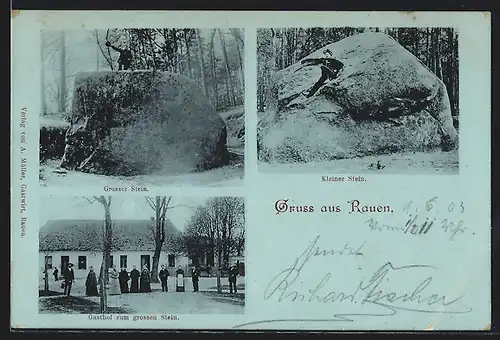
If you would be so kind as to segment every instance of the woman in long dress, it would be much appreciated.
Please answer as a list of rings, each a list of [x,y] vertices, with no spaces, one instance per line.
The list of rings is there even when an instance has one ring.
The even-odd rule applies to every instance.
[[[122,269],[119,275],[119,278],[121,293],[127,293],[129,292],[128,283],[129,279],[129,275],[126,269],[127,268],[122,268]]]
[[[120,287],[118,279],[118,273],[114,264],[109,270],[108,274],[109,276],[109,295],[119,295],[121,294]]]
[[[98,296],[97,282],[97,278],[93,268],[91,265],[89,269],[90,270],[87,276],[86,281],[86,296]]]
[[[140,292],[151,292],[150,275],[150,273],[146,265],[145,265],[141,273],[140,282]]]
[[[135,293],[139,292],[139,284],[140,272],[137,270],[135,265],[134,264],[133,269],[130,273],[131,284],[130,289],[130,293]]]

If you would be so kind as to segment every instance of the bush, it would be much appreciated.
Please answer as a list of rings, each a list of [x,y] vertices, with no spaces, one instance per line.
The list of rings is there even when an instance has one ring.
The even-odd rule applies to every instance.
[[[64,153],[65,143],[65,135],[69,124],[52,124],[54,125],[46,124],[42,124],[40,127],[40,138],[39,143],[40,161],[43,162],[50,159],[61,159]]]

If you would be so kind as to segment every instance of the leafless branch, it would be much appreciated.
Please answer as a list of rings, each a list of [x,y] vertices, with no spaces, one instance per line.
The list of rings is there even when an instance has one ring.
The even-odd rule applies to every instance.
[[[151,208],[151,209],[156,210],[156,204],[153,198],[153,197],[146,196],[146,201]]]

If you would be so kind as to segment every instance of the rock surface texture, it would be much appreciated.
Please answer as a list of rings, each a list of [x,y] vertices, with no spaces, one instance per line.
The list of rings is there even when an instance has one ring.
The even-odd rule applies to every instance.
[[[382,33],[363,33],[346,38],[316,51],[297,63],[275,73],[271,83],[268,110],[259,120],[258,131],[259,160],[273,163],[310,162],[384,154],[396,152],[423,151],[441,148],[447,151],[458,146],[458,134],[453,124],[449,99],[444,83],[412,54],[391,37]],[[307,61],[323,58],[326,48],[333,53],[333,57],[345,64],[337,78],[325,83],[314,95],[308,98],[303,95],[321,76],[320,66],[308,66]]]
[[[173,73],[149,71],[108,71],[110,72],[81,73],[76,76],[71,114],[71,125],[66,134],[66,145],[61,167],[108,175],[176,174],[194,171],[201,171],[226,165],[228,161],[227,132],[225,123],[210,104],[197,85],[187,78]]]

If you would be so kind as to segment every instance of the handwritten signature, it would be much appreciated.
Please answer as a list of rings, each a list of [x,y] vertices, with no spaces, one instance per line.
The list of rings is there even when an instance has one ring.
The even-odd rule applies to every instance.
[[[321,250],[318,245],[320,237],[318,235],[308,246],[305,250],[295,261],[292,266],[281,271],[270,281],[264,292],[264,300],[276,298],[278,303],[285,301],[300,303],[358,304],[362,306],[359,313],[349,313],[335,312],[332,317],[324,319],[283,319],[258,321],[236,326],[236,328],[252,324],[283,322],[287,321],[308,322],[338,321],[351,322],[357,317],[393,316],[400,311],[424,313],[461,314],[472,312],[472,308],[456,305],[464,296],[457,296],[452,298],[432,290],[432,285],[434,278],[429,272],[438,270],[434,266],[423,264],[412,264],[397,266],[390,262],[383,263],[368,280],[362,280],[353,285],[353,289],[347,292],[343,291],[327,291],[327,285],[333,276],[338,277],[343,275],[339,273],[325,272],[320,281],[301,292],[295,285],[301,277],[301,272],[313,256],[331,254],[331,252]],[[390,280],[392,276],[397,274],[404,275],[405,277],[416,276],[421,277],[411,282],[410,287],[399,286],[399,292],[392,289],[384,289],[383,282]],[[369,311],[363,312],[363,308],[369,305],[379,307],[381,311],[373,312]],[[352,256],[357,252],[351,252]]]

